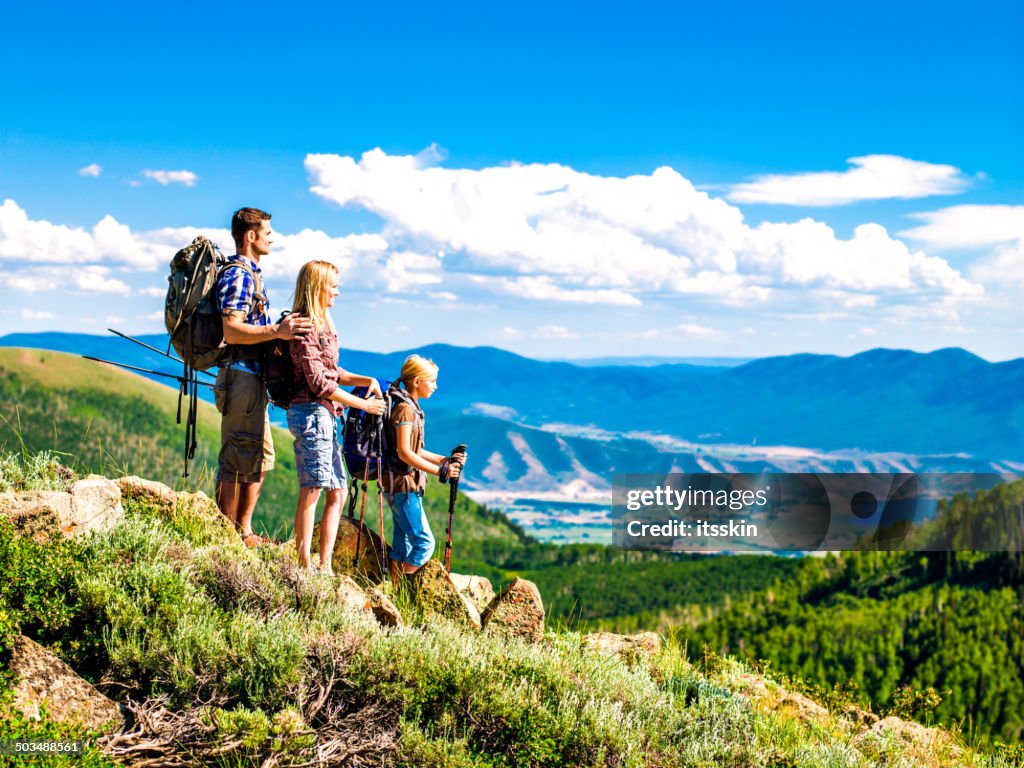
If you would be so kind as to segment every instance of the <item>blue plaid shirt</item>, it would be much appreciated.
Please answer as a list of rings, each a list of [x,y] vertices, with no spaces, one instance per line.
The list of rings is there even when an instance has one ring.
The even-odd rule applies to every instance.
[[[255,289],[255,282],[252,277],[246,270],[231,266],[231,262],[243,262],[257,274],[262,274],[257,262],[237,254],[228,259],[228,266],[223,269],[218,281],[217,298],[218,308],[221,312],[228,311],[240,311],[247,312],[245,322],[251,325],[264,326],[272,324],[269,309],[269,301],[265,287],[257,300],[253,300]],[[254,361],[240,361],[226,364],[230,367],[256,374],[260,373],[258,363]]]

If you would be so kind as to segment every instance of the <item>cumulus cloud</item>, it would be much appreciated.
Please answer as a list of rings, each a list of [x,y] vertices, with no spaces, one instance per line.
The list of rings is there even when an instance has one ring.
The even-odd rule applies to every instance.
[[[102,167],[98,164],[92,163],[78,170],[78,175],[84,177],[98,178],[102,173]]]
[[[186,187],[192,187],[197,183],[199,179],[198,175],[191,171],[185,170],[156,170],[146,169],[141,172],[142,176],[154,181],[163,186],[167,186],[171,184],[180,184]]]
[[[961,205],[913,215],[923,224],[900,233],[905,237],[925,243],[936,251],[985,248],[989,250],[987,255],[971,265],[970,276],[985,284],[1012,286],[1015,290],[1024,285],[1024,206],[1002,205]]]
[[[961,170],[953,166],[929,163],[891,155],[869,155],[847,159],[851,169],[841,172],[811,172],[791,174],[772,174],[757,176],[749,181],[732,186],[728,194],[730,200],[741,203],[760,203],[807,206],[835,206],[861,201],[898,198],[905,199],[960,193],[970,187],[971,181]]]
[[[648,174],[623,178],[595,176],[559,164],[514,164],[477,170],[445,168],[416,156],[391,156],[376,148],[356,158],[322,154],[306,156],[313,193],[338,205],[366,209],[385,219],[384,234],[393,248],[422,253],[443,253],[444,272],[497,294],[539,301],[636,306],[651,298],[694,295],[725,305],[743,306],[771,300],[780,290],[870,292],[917,300],[924,296],[975,296],[982,290],[940,258],[910,249],[877,224],[863,224],[844,240],[825,224],[808,218],[794,223],[746,224],[739,208],[697,189],[675,170],[664,166]],[[870,171],[903,165],[875,157],[862,163]]]
[[[48,311],[40,311],[29,309],[22,309],[20,314],[23,319],[36,321],[53,319],[57,316],[53,313]]]

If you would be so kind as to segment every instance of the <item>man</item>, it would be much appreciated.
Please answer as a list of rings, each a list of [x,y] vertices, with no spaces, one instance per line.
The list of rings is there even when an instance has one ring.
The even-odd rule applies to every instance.
[[[312,331],[312,323],[305,316],[290,314],[278,324],[272,323],[259,263],[270,251],[272,233],[269,214],[254,208],[242,208],[234,213],[230,227],[237,251],[218,277],[217,305],[222,314],[224,339],[229,351],[220,366],[215,387],[216,406],[222,415],[221,437],[216,494],[218,506],[239,531],[247,545],[256,546],[267,541],[252,531],[252,517],[266,473],[274,467],[274,451],[267,410],[268,397],[261,375],[258,344],[273,339],[289,340]]]

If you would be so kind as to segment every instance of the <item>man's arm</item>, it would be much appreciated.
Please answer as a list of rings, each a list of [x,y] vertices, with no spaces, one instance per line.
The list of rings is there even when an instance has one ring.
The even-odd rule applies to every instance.
[[[273,339],[289,340],[293,338],[304,336],[313,329],[312,323],[307,317],[293,313],[288,315],[279,323],[262,326],[254,325],[245,322],[246,312],[238,310],[224,310],[223,315],[223,330],[224,340],[227,344],[240,345],[255,344]]]

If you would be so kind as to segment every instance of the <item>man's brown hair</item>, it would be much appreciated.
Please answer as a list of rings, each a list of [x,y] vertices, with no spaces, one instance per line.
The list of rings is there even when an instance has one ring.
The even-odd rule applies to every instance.
[[[233,214],[231,224],[231,232],[237,249],[241,250],[246,232],[258,229],[262,221],[271,219],[271,214],[255,208],[247,207],[238,210]]]

